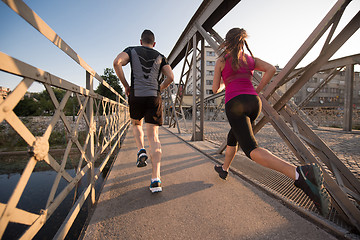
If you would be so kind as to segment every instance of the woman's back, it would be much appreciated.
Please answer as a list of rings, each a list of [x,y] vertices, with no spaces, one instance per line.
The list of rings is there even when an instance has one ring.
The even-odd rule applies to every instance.
[[[224,68],[221,74],[226,87],[225,90],[225,103],[234,97],[241,94],[257,95],[257,94],[251,82],[253,74],[253,71],[255,67],[255,60],[249,55],[245,54],[246,62],[243,61],[241,57],[239,60],[240,66],[235,72],[232,66],[232,58],[228,55],[225,56],[226,60]]]

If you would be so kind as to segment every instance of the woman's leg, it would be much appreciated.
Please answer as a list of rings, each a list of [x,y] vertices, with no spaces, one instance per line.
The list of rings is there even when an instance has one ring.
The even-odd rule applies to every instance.
[[[229,170],[229,166],[230,168],[231,163],[233,160],[237,151],[237,146],[231,146],[227,145],[226,147],[225,158],[224,162],[222,166],[223,170],[227,171],[228,172]]]
[[[257,163],[268,168],[278,171],[295,180],[295,166],[288,163],[277,157],[267,150],[263,148],[258,147],[252,128],[252,124],[258,116],[261,109],[261,101],[257,96],[241,95],[226,105],[226,111],[229,122],[231,126],[232,132],[240,146],[246,155],[251,159]]]
[[[224,163],[221,168],[227,172],[228,172],[230,165],[234,158],[237,151],[237,147],[238,143],[234,134],[231,128],[227,136],[227,145],[225,153],[225,158]]]
[[[282,173],[292,179],[295,180],[295,169],[296,167],[294,166],[274,155],[270,152],[264,148],[258,147],[251,151],[250,154],[251,159],[257,163],[263,166],[277,171]]]
[[[239,97],[236,97],[235,101],[230,100],[225,106],[228,119],[231,126],[231,130],[243,151],[250,158],[257,163],[263,166],[277,171],[285,175],[294,180],[294,185],[303,190],[306,195],[308,195],[323,216],[327,216],[330,210],[330,196],[326,190],[323,181],[323,174],[321,168],[316,164],[310,164],[303,166],[296,167],[277,157],[267,150],[258,146],[252,130],[252,123],[257,118],[257,113],[261,108],[261,102],[258,98],[258,106],[255,106],[257,102],[253,97],[240,95]]]

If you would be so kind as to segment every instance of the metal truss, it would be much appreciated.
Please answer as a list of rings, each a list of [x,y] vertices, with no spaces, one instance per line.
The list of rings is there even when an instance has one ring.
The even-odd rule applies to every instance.
[[[347,73],[346,81],[350,87],[347,88],[346,103],[347,128],[351,127],[351,96],[353,81],[353,64],[359,64],[358,60],[350,62],[354,55],[337,61],[328,61],[333,55],[360,27],[360,12],[358,12],[336,36],[334,34],[344,11],[351,1],[347,0],[339,0],[310,35],[284,68],[267,87],[260,96],[262,100],[264,117],[254,126],[254,133],[258,132],[266,123],[270,122],[301,163],[317,163],[323,168],[326,186],[332,198],[332,204],[345,220],[360,230],[360,212],[358,206],[360,199],[360,182],[331,150],[310,128],[299,115],[304,115],[299,108],[292,103],[291,99],[316,72],[332,69],[326,81],[330,81],[334,74],[345,66]],[[169,57],[172,68],[185,56],[185,44],[198,34],[215,50],[217,49],[222,38],[211,28],[239,2],[236,1],[204,1],[188,24]],[[318,41],[328,30],[328,35],[319,56],[305,68],[296,70],[295,68]],[[285,93],[280,95],[276,90],[287,82],[296,77],[296,81]],[[220,154],[225,148],[226,142],[217,150]],[[197,131],[193,123],[193,134]],[[193,106],[199,105],[194,99]]]
[[[192,140],[204,140],[204,134],[203,129],[204,121],[204,62],[199,60],[204,59],[204,35],[199,33],[199,26],[204,27],[208,31],[213,42],[220,43],[222,39],[212,28],[215,24],[233,8],[241,0],[213,1],[205,0],[201,5],[180,37],[168,58],[171,66],[173,68],[182,60],[184,60],[182,71],[178,87],[178,91],[175,98],[174,107],[168,117],[170,120],[169,127],[175,127],[176,123],[176,119],[182,119],[186,122],[182,106],[182,102],[185,92],[185,88],[189,82],[189,77],[192,76],[193,95],[192,124]],[[201,45],[199,50],[198,46],[199,41]],[[217,51],[217,47],[213,49]]]
[[[89,198],[91,203],[95,203],[95,184],[113,154],[129,124],[128,107],[120,102],[120,98],[126,103],[125,99],[111,87],[76,54],[44,21],[24,3],[20,0],[8,1],[3,0],[6,4],[73,59],[86,70],[86,88],[83,88],[40,69],[0,52],[0,70],[23,78],[11,94],[5,99],[0,99],[0,122],[6,121],[29,146],[29,160],[10,198],[6,204],[0,202],[0,239],[10,223],[17,223],[29,226],[22,235],[20,239],[32,239],[75,187],[79,185],[80,181],[84,181],[84,175],[88,176],[88,184],[80,194],[68,213],[66,218],[53,239],[64,239],[85,201]],[[55,108],[55,111],[44,133],[40,136],[34,135],[24,124],[14,112],[14,108],[23,97],[29,88],[35,82],[43,84],[48,93]],[[48,197],[47,203],[39,213],[34,213],[21,209],[17,206],[27,184],[38,162],[46,162],[57,174]],[[49,138],[59,120],[63,123],[68,137],[66,147],[61,161],[57,161],[50,152]],[[66,104],[70,100],[78,100],[79,108],[75,125],[71,126],[63,111]],[[93,90],[93,78],[97,79],[117,95],[117,102],[96,94]],[[66,162],[70,161],[69,157],[70,151],[75,148],[81,154],[75,176],[71,176],[65,169]],[[86,122],[86,136],[83,146],[79,140],[79,130],[80,121]],[[66,93],[62,99],[58,100],[54,92],[54,88],[64,89]],[[63,178],[67,183],[63,189],[59,189],[59,183]],[[99,166],[95,169],[95,163]]]
[[[337,74],[345,69],[351,69],[352,65],[360,63],[360,54],[350,56],[330,61],[325,65],[321,67],[319,71],[317,72],[327,72],[328,76],[311,92],[310,92],[302,102],[297,105],[301,108],[302,108],[306,106],[310,100],[312,98],[329,82],[334,78]],[[346,87],[351,88],[352,88],[352,84],[346,84]],[[352,77],[350,72],[350,76],[346,77],[347,79]],[[299,69],[300,71],[304,69]]]
[[[191,72],[193,59],[191,56],[192,51],[193,53],[192,46],[192,40],[187,43],[186,49],[186,53],[181,73],[180,78],[177,89],[174,104],[173,102],[174,107],[171,112],[169,116],[171,116],[170,120],[169,127],[174,127],[177,121],[178,122],[180,118],[184,121],[184,125],[186,129],[186,120],[183,109],[182,105],[183,97],[184,96]],[[179,132],[180,133],[181,132],[180,128],[178,126]]]

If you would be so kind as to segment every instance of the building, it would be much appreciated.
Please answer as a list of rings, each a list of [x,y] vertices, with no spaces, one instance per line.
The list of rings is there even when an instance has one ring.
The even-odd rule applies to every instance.
[[[205,60],[204,58],[205,64],[205,69],[204,74],[205,72],[204,92],[204,98],[205,98],[212,95],[213,94],[212,87],[214,72],[215,64],[217,57],[217,56],[214,50],[209,46],[205,46]],[[190,74],[188,82],[185,93],[187,95],[192,95],[193,91],[192,72],[190,72]],[[196,62],[199,66],[200,62],[200,61]]]
[[[11,88],[8,88],[0,86],[0,96],[3,100],[4,99],[7,97],[11,90],[9,89]]]
[[[345,88],[345,71],[343,71],[338,74],[324,86],[310,99],[308,103],[303,106],[308,108],[315,107],[325,107],[338,108],[344,106]],[[314,75],[293,97],[294,102],[298,105],[302,103],[307,96],[315,89],[318,87],[321,82],[325,80],[328,75],[323,72],[319,72]],[[360,109],[360,73],[355,71],[354,76],[353,103],[354,109]],[[287,89],[296,81],[296,78],[287,83]]]
[[[217,56],[214,50],[209,46],[205,46],[205,67],[204,71],[205,75],[204,84],[204,99],[213,95],[212,87],[215,65],[216,59],[217,61]],[[183,108],[191,112],[193,97],[193,79],[192,72],[191,70],[187,84],[185,88],[185,94],[183,100]],[[205,108],[206,119],[210,119],[213,114],[214,110],[220,103],[222,99],[219,98],[206,101]],[[201,60],[197,61],[197,65],[200,69]],[[197,82],[198,86],[199,86],[200,82]],[[191,114],[188,114],[189,118]],[[196,93],[199,94],[199,91]]]

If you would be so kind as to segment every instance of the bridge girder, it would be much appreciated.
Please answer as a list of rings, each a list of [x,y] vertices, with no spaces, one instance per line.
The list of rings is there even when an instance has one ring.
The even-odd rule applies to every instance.
[[[301,163],[317,163],[322,166],[327,187],[332,197],[334,207],[344,218],[360,231],[360,211],[355,206],[353,201],[349,199],[348,194],[358,202],[360,202],[360,182],[321,139],[316,135],[298,115],[299,108],[289,101],[316,72],[332,70],[345,66],[349,68],[355,64],[359,64],[359,55],[350,56],[335,60],[329,61],[333,54],[360,28],[360,12],[356,14],[338,34],[334,36],[335,31],[345,9],[351,1],[347,0],[338,0],[333,7],[310,35],[284,68],[267,87],[260,96],[263,102],[263,109],[264,117],[254,126],[254,133],[258,132],[266,123],[270,122]],[[183,32],[169,56],[170,66],[175,67],[187,54],[186,48],[191,42],[194,36],[199,35],[216,51],[222,38],[211,28],[232,9],[240,1],[208,1],[204,1],[196,12]],[[318,57],[304,69],[294,69],[326,32],[330,29],[322,50]],[[284,94],[280,95],[275,91],[293,77],[301,75],[293,85]],[[218,150],[219,154],[224,150],[226,142]],[[193,100],[193,106],[199,106],[200,102]],[[181,102],[175,102],[175,107],[181,106]],[[190,67],[197,68],[194,62]],[[193,124],[193,133],[197,131]],[[185,88],[182,88],[183,92],[179,94],[184,94]],[[192,48],[196,48],[194,41]],[[312,149],[311,153],[308,148]],[[331,175],[326,171],[330,171]]]

